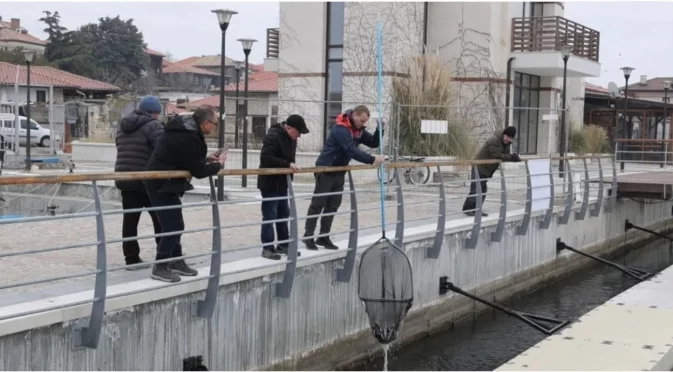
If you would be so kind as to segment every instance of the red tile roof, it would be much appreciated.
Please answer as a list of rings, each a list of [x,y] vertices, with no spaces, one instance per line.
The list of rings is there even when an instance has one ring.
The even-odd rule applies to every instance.
[[[164,67],[164,68],[168,66],[175,64],[169,61],[164,58],[163,60],[162,58],[162,67]]]
[[[163,74],[182,73],[188,73],[200,75],[213,76],[219,76],[219,74],[195,67],[185,64],[174,63],[163,68]]]
[[[155,56],[164,57],[166,56],[162,53],[157,51],[150,48],[146,48],[145,51],[148,55]]]
[[[190,65],[195,61],[202,57],[189,57],[175,62],[173,63],[178,64],[185,64]]]
[[[109,84],[59,70],[51,67],[39,66],[31,66],[31,85],[40,86],[51,86],[63,88],[72,88],[84,91],[97,91],[116,92],[122,89]],[[17,65],[4,62],[0,62],[0,85],[14,85],[16,77]],[[26,66],[19,66],[19,85],[27,85],[26,76]]]
[[[646,84],[641,84],[639,80],[629,85],[628,87],[630,92],[641,91],[646,91],[663,92],[664,88],[664,81],[673,81],[673,77],[656,77],[646,81]],[[623,85],[620,89],[624,89]]]
[[[32,44],[39,45],[46,45],[46,42],[39,39],[27,33],[21,33],[13,30],[7,29],[0,29],[0,41],[14,41]]]
[[[220,66],[221,62],[221,55],[205,55],[203,56],[199,56],[189,57],[182,60],[175,62],[178,64],[185,64],[197,67],[215,67]],[[225,57],[225,64],[230,66],[234,64],[234,62],[230,57]]]
[[[182,108],[181,108],[174,104],[168,103],[166,106],[166,112],[168,115],[172,115],[186,112],[188,111]]]
[[[585,83],[585,91],[588,91],[596,93],[608,93],[608,89],[601,86],[589,83]]]

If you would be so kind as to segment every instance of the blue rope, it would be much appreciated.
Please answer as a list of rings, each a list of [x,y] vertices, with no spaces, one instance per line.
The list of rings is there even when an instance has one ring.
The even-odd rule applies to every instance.
[[[383,87],[383,62],[382,39],[382,24],[379,20],[377,23],[377,72],[378,94],[378,99],[377,108],[379,117],[378,122],[379,146],[380,154],[383,155],[383,137],[382,133],[383,129],[383,117],[382,119],[383,111],[382,105]],[[384,177],[386,178],[384,172],[384,166],[382,162],[379,169],[380,177],[380,193],[381,213],[382,235],[385,239],[386,222],[385,209],[385,200]]]

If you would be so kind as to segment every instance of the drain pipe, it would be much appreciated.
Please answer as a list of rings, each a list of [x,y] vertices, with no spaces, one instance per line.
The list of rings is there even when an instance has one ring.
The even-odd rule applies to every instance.
[[[506,81],[506,100],[505,104],[507,110],[505,120],[505,128],[509,127],[510,110],[511,89],[510,85],[511,77],[512,63],[516,57],[510,57],[507,62]]]

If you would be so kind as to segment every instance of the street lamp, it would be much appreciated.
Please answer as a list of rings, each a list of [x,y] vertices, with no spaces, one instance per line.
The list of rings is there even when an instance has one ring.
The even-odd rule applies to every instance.
[[[234,61],[234,65],[236,73],[236,96],[235,94],[236,99],[235,116],[236,117],[235,122],[235,147],[238,148],[239,140],[239,126],[240,122],[239,115],[239,97],[240,75],[240,71],[244,64],[240,61]]]
[[[562,103],[561,123],[560,134],[561,138],[560,143],[560,157],[563,158],[566,154],[567,141],[566,130],[566,113],[567,109],[566,104],[566,99],[567,71],[567,65],[568,61],[571,51],[572,47],[568,45],[561,46],[561,53],[564,65],[563,70],[563,80]],[[565,161],[566,160],[562,159],[559,162],[559,170],[561,178],[565,179],[565,173],[564,169]]]
[[[632,129],[629,124],[630,120],[629,121],[627,113],[628,101],[628,81],[630,76],[635,69],[631,67],[622,67],[621,69],[623,72],[625,80],[624,101],[623,118],[624,116],[624,125],[626,126],[627,138],[629,140],[632,136]],[[623,171],[625,164],[623,160],[620,164],[620,170]],[[625,146],[627,146],[628,142],[624,142]]]
[[[224,146],[224,139],[225,125],[224,121],[225,111],[224,90],[225,82],[225,64],[226,56],[225,52],[226,38],[226,31],[229,25],[232,16],[238,12],[227,9],[216,9],[216,10],[211,11],[217,15],[218,20],[221,31],[221,52],[220,75],[219,119],[218,120],[218,148],[222,149]],[[224,180],[223,176],[218,176],[217,200],[222,201],[224,200]]]
[[[31,94],[30,71],[30,65],[33,60],[34,56],[34,51],[30,50],[25,50],[24,55],[26,63],[27,71],[27,89],[26,114],[26,134],[27,138],[26,151],[26,170],[29,171],[31,170],[31,129],[30,102]]]
[[[247,170],[247,160],[248,138],[248,125],[247,121],[248,111],[248,82],[249,60],[249,56],[253,43],[258,40],[252,39],[238,39],[242,44],[245,56],[244,75],[244,94],[243,123],[243,151],[242,168]],[[244,174],[242,177],[242,187],[247,188],[247,178]]]

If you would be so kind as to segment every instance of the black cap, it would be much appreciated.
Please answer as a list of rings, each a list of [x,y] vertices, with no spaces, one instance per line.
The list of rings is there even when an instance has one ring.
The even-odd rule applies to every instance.
[[[288,116],[287,120],[285,121],[285,125],[287,125],[296,129],[302,134],[307,134],[310,132],[302,116],[295,114]]]
[[[516,135],[516,127],[512,126],[510,126],[504,129],[503,134],[509,136],[507,137],[514,138]]]

